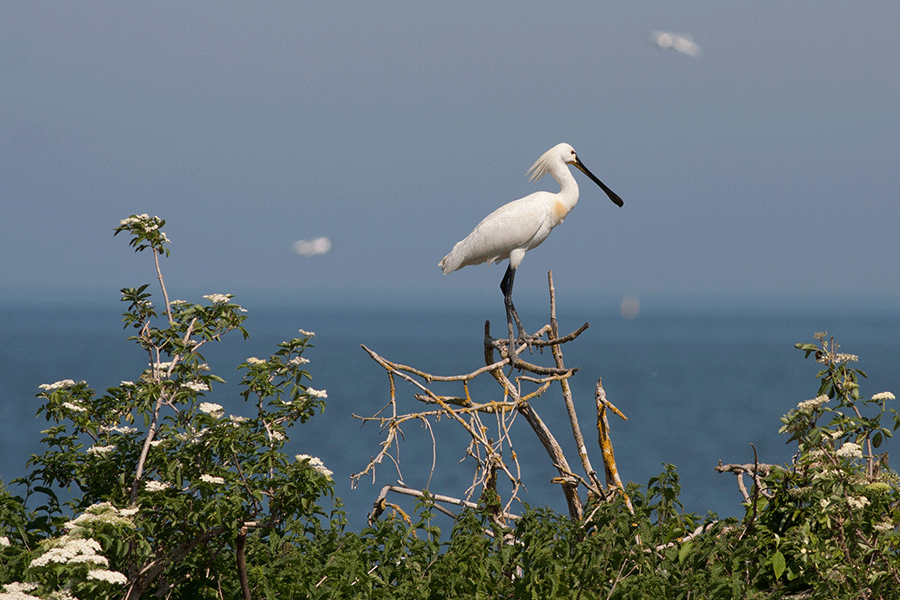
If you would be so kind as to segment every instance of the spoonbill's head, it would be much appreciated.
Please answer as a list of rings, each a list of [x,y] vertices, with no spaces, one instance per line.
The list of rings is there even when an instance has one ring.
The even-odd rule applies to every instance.
[[[582,163],[573,147],[567,143],[560,143],[543,154],[528,171],[530,175],[530,181],[534,181],[549,173],[553,173],[556,169],[565,168],[565,165],[572,165],[579,169],[600,187],[617,206],[623,206],[623,200],[603,183]]]

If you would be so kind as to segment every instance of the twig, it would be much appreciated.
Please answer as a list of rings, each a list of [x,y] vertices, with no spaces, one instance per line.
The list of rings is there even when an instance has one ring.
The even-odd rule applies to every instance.
[[[174,322],[173,315],[172,315],[170,303],[165,285],[158,258],[158,254],[154,249],[153,254],[158,278],[161,288],[166,306],[166,311],[170,325]]]
[[[381,490],[373,505],[374,509],[373,514],[369,516],[368,521],[370,526],[384,510],[385,502],[388,493],[392,492],[419,498],[428,498],[433,500],[435,508],[454,518],[457,516],[437,504],[439,502],[456,505],[465,508],[478,509],[479,505],[473,502],[452,497],[440,494],[436,494],[423,490],[419,490],[403,486],[393,485],[386,485]],[[518,515],[505,511],[501,513],[504,519],[515,520],[522,518]]]
[[[239,531],[236,543],[236,559],[237,567],[241,589],[244,600],[251,600],[250,590],[244,555],[244,549],[249,525],[245,524]]]
[[[518,392],[506,376],[498,368],[490,373],[517,402],[517,410],[524,417],[538,437],[550,457],[553,464],[563,477],[572,472],[569,466],[561,447],[552,433],[529,402],[523,402],[519,403]],[[574,486],[562,485],[571,518],[580,519],[583,514],[583,505]],[[489,330],[489,324],[486,323],[486,335]],[[485,352],[486,360],[489,355],[486,347]]]
[[[724,473],[729,472],[735,474],[738,483],[739,489],[745,501],[749,504],[751,501],[750,495],[746,488],[742,477],[746,474],[753,476],[755,482],[759,483],[758,475],[766,476],[774,470],[783,469],[781,466],[762,463],[746,464],[732,464],[722,465],[720,460],[719,464],[715,467],[715,471],[719,473]],[[764,495],[769,495],[766,491],[760,490]]]
[[[759,467],[757,451],[754,445],[750,443],[754,453],[754,463],[752,473],[754,484],[752,497],[750,501],[752,506],[752,514],[747,524],[738,539],[740,539],[753,528],[754,523],[758,513],[758,499],[760,488],[758,476]]]
[[[772,470],[784,470],[782,466],[763,463],[753,464],[730,464],[722,465],[721,462],[714,468],[716,472],[722,473],[729,472],[740,474],[752,474],[757,471],[763,476],[767,476]]]
[[[655,548],[656,551],[661,551],[679,544],[683,544],[691,540],[705,532],[716,524],[719,520],[715,520],[699,526],[687,535],[679,538],[675,541],[664,544],[658,545]]]
[[[136,575],[130,577],[131,584],[125,595],[125,600],[135,600],[141,596],[146,588],[165,568],[167,564],[179,562],[186,556],[198,545],[207,543],[212,539],[227,532],[226,528],[221,526],[213,528],[190,540],[181,543],[171,552],[162,553],[154,559],[145,564]]]
[[[591,479],[591,485],[587,486],[590,491],[597,495],[602,495],[601,487],[591,463],[577,417],[571,389],[566,379],[561,379],[560,384],[562,391],[564,404],[568,415],[579,457],[582,463],[582,467]],[[550,300],[550,309],[551,313],[550,322],[551,334],[554,338],[558,338],[558,324],[556,316],[556,307],[555,290],[553,282],[552,271],[548,271],[548,281]],[[561,347],[557,344],[552,346],[552,355],[558,369],[565,369]],[[586,322],[578,332],[585,330],[590,325]]]
[[[610,434],[610,429],[605,408],[610,407],[624,419],[625,418],[606,398],[606,394],[602,384],[602,378],[599,378],[595,389],[595,398],[597,413],[597,424],[599,444],[601,448],[604,464],[607,486],[616,487],[624,499],[627,507],[633,515],[634,509],[630,499],[625,490],[617,469]]]
[[[446,417],[461,425],[469,435],[470,440],[463,461],[471,457],[476,463],[472,484],[465,492],[465,506],[476,507],[469,500],[480,485],[483,495],[497,488],[496,476],[503,471],[512,487],[501,514],[492,515],[492,521],[504,519],[522,486],[521,471],[512,439],[512,424],[520,413],[538,437],[559,475],[550,480],[561,485],[572,519],[583,518],[583,503],[577,491],[582,484],[587,489],[589,497],[607,498],[607,494],[593,469],[577,418],[573,392],[568,380],[578,369],[565,367],[561,345],[575,339],[589,327],[587,323],[566,336],[560,336],[556,313],[555,290],[551,271],[548,275],[550,295],[551,321],[517,349],[515,338],[495,340],[490,334],[490,322],[486,320],[484,331],[484,366],[462,375],[439,376],[408,365],[390,362],[364,345],[362,349],[388,373],[390,384],[390,400],[374,417],[358,417],[364,422],[375,421],[387,432],[379,450],[363,471],[351,476],[354,486],[362,476],[371,472],[374,483],[375,468],[387,455],[399,467],[400,425],[411,419],[421,419],[429,429],[433,446],[430,482],[435,470],[437,452],[435,435],[428,419]],[[531,403],[549,390],[553,382],[559,382],[582,467],[586,473],[584,477],[573,472],[559,443]],[[606,408],[625,418],[605,397],[602,386],[598,381],[598,424],[608,484],[624,495],[624,487],[616,470],[605,412]],[[488,372],[502,388],[503,399],[477,403],[470,395],[469,382]],[[415,386],[413,396],[418,401],[434,409],[400,414],[397,404],[395,376]],[[555,367],[533,364],[518,357],[522,350],[533,347],[551,347]],[[460,382],[463,387],[462,394],[441,394],[432,389],[432,384]],[[389,505],[384,497],[389,490],[411,489],[387,485],[377,501],[371,518],[375,519]],[[495,424],[490,426],[483,420],[485,415],[494,415]],[[494,360],[494,350],[501,352],[501,360]],[[629,510],[634,511],[629,498],[625,496]],[[391,407],[390,414],[384,414],[387,406]],[[397,457],[392,454],[396,444]]]

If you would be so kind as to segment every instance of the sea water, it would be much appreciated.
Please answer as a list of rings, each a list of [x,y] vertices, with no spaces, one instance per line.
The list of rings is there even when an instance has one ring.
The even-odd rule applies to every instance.
[[[621,479],[644,485],[670,462],[678,469],[686,511],[742,516],[741,497],[733,475],[715,473],[717,463],[753,463],[753,443],[761,463],[787,463],[796,449],[779,431],[781,417],[801,401],[817,396],[819,364],[792,346],[798,342],[812,342],[814,332],[827,330],[841,344],[841,352],[856,354],[869,378],[860,381],[863,396],[889,390],[900,396],[900,311],[843,312],[782,309],[696,310],[674,308],[643,312],[633,319],[575,310],[557,315],[562,335],[589,321],[591,326],[576,340],[564,345],[565,366],[581,369],[570,380],[580,424],[594,469],[602,475],[603,465],[597,441],[594,389],[600,376],[608,399],[628,417],[627,422],[610,413],[611,436]],[[252,336],[246,341],[236,331],[217,344],[205,345],[203,354],[214,371],[229,383],[216,386],[204,399],[224,405],[227,414],[250,415],[254,412],[238,395],[236,366],[251,356],[265,357],[277,350],[277,343],[296,336],[299,328],[316,333],[305,355],[314,388],[328,390],[326,411],[289,431],[291,440],[285,452],[318,455],[332,472],[352,528],[361,528],[381,487],[402,480],[407,486],[461,498],[473,483],[474,462],[466,457],[469,435],[449,418],[431,422],[431,432],[416,420],[405,424],[399,452],[399,470],[387,459],[352,489],[349,476],[364,469],[385,435],[377,425],[353,417],[372,416],[390,401],[388,375],[360,346],[364,345],[385,358],[438,376],[470,373],[484,364],[483,333],[485,316],[469,311],[251,309],[245,325]],[[49,425],[38,416],[38,385],[64,379],[85,380],[95,391],[136,379],[149,362],[120,323],[121,306],[75,307],[15,305],[3,308],[0,334],[0,477],[6,482],[25,473],[28,456],[42,451],[40,431]],[[525,488],[518,496],[528,504],[566,511],[562,490],[549,480],[557,474],[542,446],[522,417],[513,422],[512,439]],[[531,403],[564,448],[571,468],[583,475],[558,385]],[[401,413],[428,409],[413,397],[419,388],[398,379],[396,397]],[[502,392],[489,375],[482,375],[470,388],[476,401],[502,400]],[[526,327],[532,331],[549,321],[546,312],[523,311]],[[552,356],[535,351],[524,359],[552,367]],[[438,394],[461,395],[461,385],[433,385]],[[493,335],[501,337],[507,325],[494,314]],[[890,451],[898,443],[891,438],[880,450]],[[412,501],[392,497],[409,508]]]

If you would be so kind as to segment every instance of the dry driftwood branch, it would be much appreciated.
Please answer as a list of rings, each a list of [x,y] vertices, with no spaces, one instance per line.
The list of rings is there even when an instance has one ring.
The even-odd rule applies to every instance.
[[[715,468],[715,471],[721,473],[729,472],[737,474],[753,474],[756,470],[760,475],[764,476],[768,475],[772,470],[783,469],[781,466],[762,463],[756,464],[749,463],[747,464],[730,464],[722,465],[721,460]]]
[[[745,501],[749,504],[751,500],[750,494],[745,485],[743,478],[744,475],[749,475],[753,478],[761,494],[766,492],[759,487],[759,475],[765,476],[777,469],[784,469],[781,466],[755,462],[746,464],[729,464],[723,465],[720,460],[718,465],[714,468],[717,473],[724,473],[729,472],[735,474],[739,489]]]
[[[590,479],[589,491],[596,495],[602,495],[602,487],[596,476],[596,472],[592,466],[578,421],[570,386],[566,380],[560,380],[564,402],[583,469]],[[550,296],[551,315],[550,320],[551,335],[555,338],[559,338],[558,325],[556,314],[555,289],[553,283],[552,272],[548,272],[548,281]],[[551,349],[557,368],[561,369],[565,368],[563,356],[559,344],[554,344]],[[589,324],[585,323],[572,339],[587,328]]]
[[[386,500],[388,492],[397,493],[419,498],[429,497],[434,503],[435,509],[455,519],[458,516],[437,503],[451,504],[467,508],[478,509],[478,504],[468,501],[440,494],[436,494],[399,485],[386,485],[381,490],[373,505],[373,513],[369,514],[368,521],[369,525],[373,524],[383,512],[388,504]],[[520,516],[512,513],[504,512],[502,515],[504,519],[513,520],[521,518]]]
[[[598,378],[595,390],[595,398],[597,413],[597,419],[598,439],[603,457],[607,486],[616,488],[623,497],[630,512],[634,515],[634,510],[629,496],[625,493],[625,489],[617,470],[610,434],[610,429],[606,413],[607,407],[623,419],[628,420],[612,403],[607,400],[605,391],[602,385],[602,378]]]
[[[718,523],[718,520],[714,520],[697,527],[690,533],[680,538],[675,541],[664,544],[658,545],[655,548],[656,551],[661,551],[679,544],[683,544],[697,537],[711,528]]]
[[[414,418],[424,419],[428,416],[448,416],[463,426],[475,443],[485,448],[490,459],[496,458],[498,465],[517,489],[518,481],[503,461],[494,456],[495,452],[485,434],[487,429],[481,422],[477,411],[473,411],[466,408],[454,409],[430,389],[407,373],[413,372],[426,381],[466,381],[478,375],[446,377],[435,376],[405,366],[393,364],[366,347],[362,346],[376,362],[388,371],[392,382],[390,403],[393,408],[392,417],[377,417],[389,431],[388,437],[382,445],[382,450],[369,464],[365,470],[352,476],[354,483],[363,475],[371,471],[374,478],[374,468],[396,442],[396,433],[401,422]],[[438,405],[441,410],[435,413],[413,413],[401,416],[397,414],[396,407],[395,387],[393,383],[393,376],[398,376],[419,388],[429,400]]]
[[[505,392],[516,404],[518,413],[522,415],[530,425],[550,457],[553,465],[558,471],[562,481],[568,482],[571,476],[572,470],[559,443],[531,404],[519,397],[518,387],[513,384],[500,368],[489,372],[503,388]],[[576,485],[564,484],[562,486],[568,507],[570,516],[576,519],[581,519],[583,515],[583,504],[578,494]],[[493,362],[493,345],[489,344],[490,334],[490,323],[485,322],[485,360],[488,364]],[[517,360],[517,367],[524,363]]]
[[[565,367],[561,346],[576,339],[590,326],[586,323],[566,336],[559,335],[552,273],[548,273],[550,296],[551,321],[519,347],[513,348],[514,339],[492,339],[489,322],[484,323],[484,366],[462,375],[435,375],[411,366],[391,362],[365,346],[361,346],[388,374],[390,385],[390,399],[380,412],[371,417],[352,416],[366,422],[377,422],[386,434],[379,451],[362,471],[351,476],[354,487],[362,476],[371,473],[374,481],[375,468],[387,456],[400,471],[399,448],[403,433],[400,426],[416,418],[431,429],[429,420],[448,418],[462,426],[470,439],[465,455],[477,463],[472,483],[461,500],[400,486],[384,486],[376,503],[371,519],[376,519],[388,505],[405,515],[399,508],[387,502],[386,496],[389,492],[438,498],[444,502],[473,508],[478,506],[469,500],[480,486],[482,494],[496,494],[497,476],[502,474],[511,488],[501,510],[490,518],[499,525],[512,516],[509,510],[523,484],[510,426],[519,414],[528,422],[547,452],[558,475],[551,480],[560,484],[566,499],[571,517],[581,520],[584,506],[577,490],[583,485],[590,496],[609,497],[591,463],[575,410],[575,401],[568,380],[578,369]],[[547,392],[555,381],[559,383],[584,475],[574,473],[559,443],[535,409],[534,402]],[[598,381],[598,425],[607,483],[624,494],[624,488],[616,470],[605,412],[607,408],[624,417],[606,398]],[[503,398],[477,402],[470,394],[470,382],[487,372],[501,386]],[[399,409],[395,381],[396,376],[416,387],[413,397],[423,405],[432,407],[428,410],[404,412]],[[555,366],[533,364],[520,357],[523,350],[550,348]],[[434,386],[445,384],[462,385],[462,393],[439,393]],[[494,350],[500,351],[501,360],[494,360]],[[437,450],[432,432],[433,458]],[[451,512],[440,506],[441,512],[453,516]]]

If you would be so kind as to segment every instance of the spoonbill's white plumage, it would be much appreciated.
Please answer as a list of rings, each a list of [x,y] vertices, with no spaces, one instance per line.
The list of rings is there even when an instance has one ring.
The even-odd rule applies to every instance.
[[[544,153],[527,172],[533,182],[550,173],[560,186],[559,193],[540,191],[504,205],[485,217],[466,238],[457,243],[449,254],[438,263],[445,275],[468,265],[498,262],[509,258],[509,265],[501,284],[511,330],[513,316],[520,331],[520,337],[525,335],[513,305],[511,296],[515,272],[527,251],[539,246],[548,236],[553,228],[560,224],[577,203],[579,196],[578,184],[567,166],[572,165],[579,169],[604,190],[611,200],[621,208],[623,201],[582,164],[572,146],[562,142]]]

